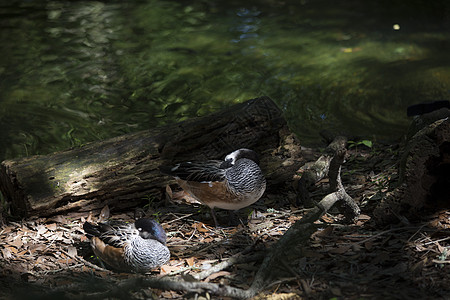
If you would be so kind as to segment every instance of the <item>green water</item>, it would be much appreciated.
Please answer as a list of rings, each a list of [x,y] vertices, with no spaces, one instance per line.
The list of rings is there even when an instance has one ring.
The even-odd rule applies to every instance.
[[[0,159],[48,153],[201,115],[262,95],[270,96],[283,110],[292,129],[306,146],[320,142],[319,130],[327,129],[360,136],[375,141],[397,139],[404,133],[409,122],[405,112],[407,106],[414,103],[450,98],[450,4],[445,1],[330,1],[173,1],[149,0],[145,1],[16,1],[0,4]]]

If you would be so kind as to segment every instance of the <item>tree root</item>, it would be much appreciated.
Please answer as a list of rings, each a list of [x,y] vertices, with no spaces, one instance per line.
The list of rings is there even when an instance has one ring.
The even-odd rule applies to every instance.
[[[257,273],[254,282],[247,292],[247,296],[252,297],[261,291],[272,281],[289,274],[289,270],[283,266],[292,258],[300,258],[303,256],[301,246],[307,244],[311,235],[316,231],[317,227],[314,223],[328,211],[334,204],[339,203],[347,220],[356,220],[359,215],[360,211],[359,207],[354,201],[346,192],[342,184],[340,176],[341,168],[346,153],[345,149],[346,139],[339,136],[328,148],[334,151],[334,156],[330,159],[325,159],[330,162],[329,166],[324,166],[327,171],[330,178],[330,187],[335,190],[326,196],[311,210],[301,219],[292,226],[288,230],[273,247],[264,260]],[[316,172],[316,174],[320,174],[324,172]],[[318,159],[323,161],[322,157]]]

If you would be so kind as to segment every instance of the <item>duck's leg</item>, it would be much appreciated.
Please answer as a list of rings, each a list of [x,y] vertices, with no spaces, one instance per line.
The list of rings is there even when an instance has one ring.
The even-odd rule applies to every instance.
[[[213,207],[211,207],[210,210],[210,212],[214,222],[216,228],[220,227],[218,226],[218,222],[216,217],[215,212]]]

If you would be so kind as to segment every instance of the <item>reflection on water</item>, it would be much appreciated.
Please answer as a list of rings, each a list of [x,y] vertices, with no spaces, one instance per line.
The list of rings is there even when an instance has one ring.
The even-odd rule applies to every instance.
[[[445,1],[372,1],[343,1],[339,4],[329,0],[291,1],[194,1],[183,2],[155,0],[141,0],[128,3],[120,1],[18,1],[0,5],[0,79],[0,159],[46,153],[197,116],[261,95],[269,95],[283,109],[291,127],[305,144],[320,142],[319,131],[325,129],[359,135],[367,139],[396,139],[404,132],[408,122],[405,111],[408,105],[424,101],[450,98],[450,60],[449,53],[450,5]]]
[[[234,22],[237,24],[234,29],[239,33],[239,37],[236,39],[234,39],[231,41],[237,43],[243,40],[248,40],[252,38],[258,38],[259,36],[257,32],[259,27],[260,20],[258,16],[261,12],[254,7],[250,9],[244,7],[237,9],[236,16],[237,20]]]

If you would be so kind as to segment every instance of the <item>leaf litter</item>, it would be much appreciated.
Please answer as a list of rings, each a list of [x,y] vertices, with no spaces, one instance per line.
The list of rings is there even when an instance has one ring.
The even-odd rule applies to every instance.
[[[162,277],[167,276],[192,281],[211,268],[240,255],[247,258],[210,274],[199,280],[248,289],[267,251],[308,210],[295,203],[297,197],[289,183],[270,193],[266,193],[260,201],[239,213],[243,224],[216,229],[207,210],[190,199],[186,202],[177,187],[165,187],[171,201],[151,202],[145,209],[147,216],[156,217],[166,230],[171,257],[169,263],[149,274],[141,275],[115,272],[107,269],[94,255],[82,228],[84,221],[97,222],[113,218],[133,222],[136,215],[135,211],[117,211],[106,205],[102,211],[84,215],[73,213],[45,218],[32,218],[14,221],[10,218],[4,218],[0,231],[0,295],[12,298],[28,298],[31,294],[62,295],[68,298],[92,297],[116,285],[124,279],[142,276]],[[361,205],[362,213],[355,224],[343,224],[342,215],[334,210],[317,221],[318,231],[312,235],[308,244],[302,245],[302,257],[285,263],[293,277],[283,278],[271,285],[254,299],[328,299],[332,298],[361,299],[389,298],[394,299],[424,298],[445,299],[450,291],[450,211],[443,209],[424,216],[420,223],[381,227],[372,220],[372,210],[388,190],[391,180],[397,177],[395,164],[398,158],[389,151],[369,152],[360,149],[351,151],[342,172],[343,181],[348,193]],[[124,291],[126,299],[181,299],[187,298],[210,299],[211,295],[192,295],[174,291],[147,289]],[[316,184],[313,198],[320,201],[327,184],[327,180]],[[230,220],[226,211],[219,211],[219,222]]]

